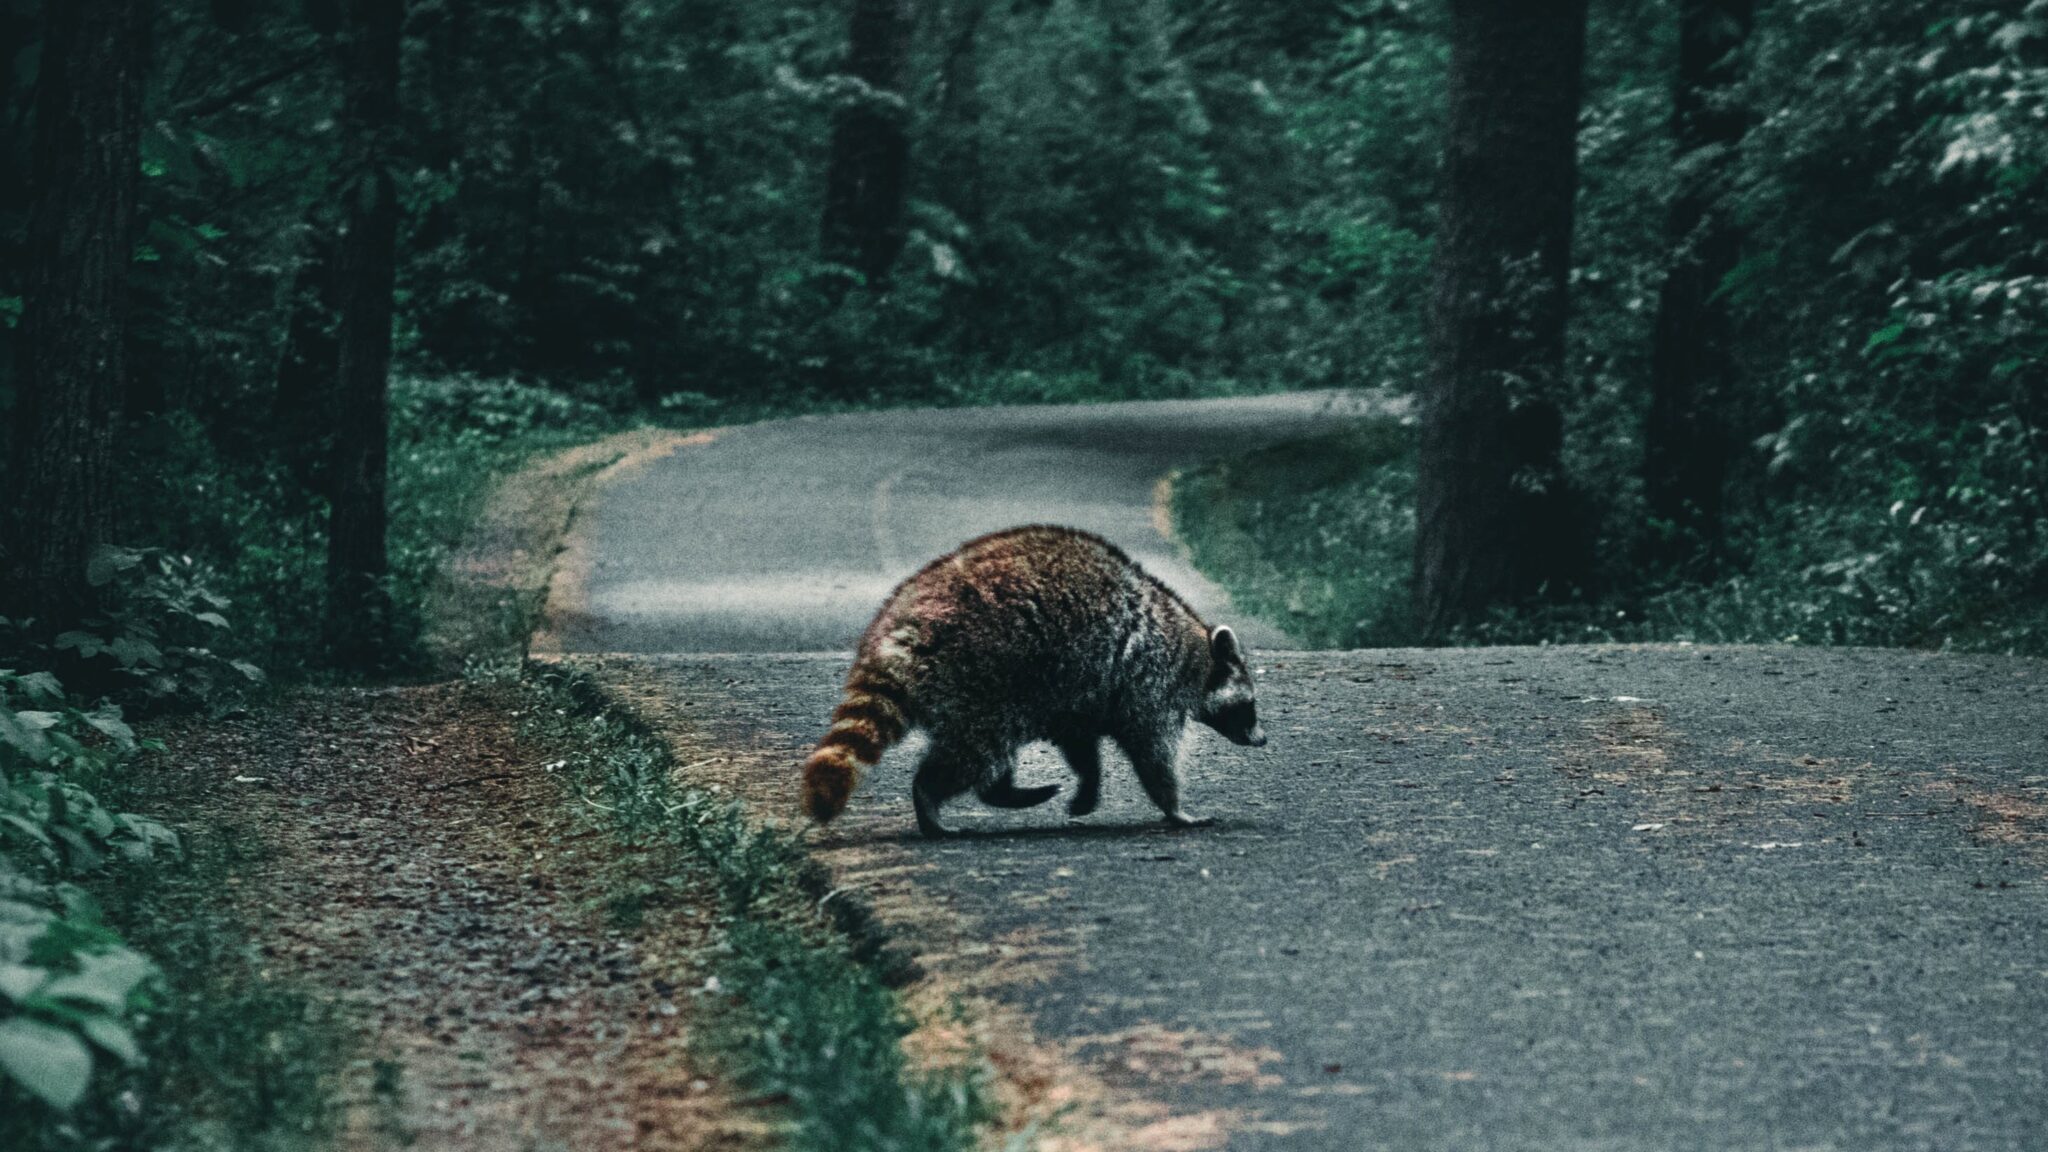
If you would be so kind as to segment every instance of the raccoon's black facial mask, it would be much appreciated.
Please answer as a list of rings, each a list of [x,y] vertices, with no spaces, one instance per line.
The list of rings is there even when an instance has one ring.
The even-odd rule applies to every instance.
[[[1258,720],[1254,687],[1243,651],[1229,627],[1218,627],[1211,634],[1212,669],[1197,718],[1234,743],[1254,747],[1264,746],[1267,738]]]
[[[1255,704],[1251,700],[1229,705],[1215,712],[1201,717],[1204,722],[1234,743],[1254,747],[1264,746],[1268,739],[1257,719]]]

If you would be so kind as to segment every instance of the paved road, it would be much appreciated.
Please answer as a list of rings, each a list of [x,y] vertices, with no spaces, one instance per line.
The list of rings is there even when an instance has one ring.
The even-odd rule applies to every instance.
[[[1262,695],[1272,746],[1242,750],[1198,731],[1185,763],[1188,807],[1221,823],[1185,834],[1160,831],[1128,770],[1109,768],[1102,811],[1070,826],[1055,804],[1023,814],[959,808],[955,823],[981,835],[935,844],[914,837],[905,757],[886,760],[821,847],[828,859],[970,926],[979,939],[1044,942],[1043,978],[999,990],[1046,1037],[1183,1113],[1227,1112],[1231,1148],[1307,1150],[2041,1149],[2048,1141],[2048,662],[1896,652],[1664,647],[1263,653]],[[650,656],[610,663],[610,673],[748,769],[740,790],[780,808],[796,763],[831,708],[844,654]],[[1165,1075],[1131,1037],[1190,1036],[1203,1057]],[[841,541],[778,514],[751,533]],[[1052,757],[1032,754],[1019,782],[1063,778]],[[797,464],[756,457],[755,482],[765,488]],[[651,471],[621,495],[639,505],[660,503]],[[741,547],[740,522],[690,528]],[[809,442],[837,440],[825,421]]]
[[[1347,414],[1386,406],[1386,401],[1349,393],[1302,393],[1211,402],[1140,402],[1088,406],[897,411],[779,421],[721,431],[709,444],[687,446],[617,482],[589,515],[590,564],[580,610],[564,616],[556,638],[563,651],[793,651],[849,649],[890,588],[929,559],[981,533],[1027,523],[1054,522],[1096,531],[1122,545],[1215,620],[1229,617],[1223,592],[1188,566],[1161,532],[1153,498],[1159,479],[1175,468],[1333,426]],[[1278,634],[1253,623],[1248,640],[1268,647],[1281,641]]]

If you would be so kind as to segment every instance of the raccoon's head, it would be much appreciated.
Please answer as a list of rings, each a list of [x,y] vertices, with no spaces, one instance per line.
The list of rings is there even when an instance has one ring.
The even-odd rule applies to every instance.
[[[1254,685],[1243,650],[1232,630],[1226,626],[1218,626],[1211,631],[1209,639],[1212,659],[1211,670],[1200,700],[1198,719],[1235,743],[1255,747],[1266,745],[1267,737],[1257,718]]]

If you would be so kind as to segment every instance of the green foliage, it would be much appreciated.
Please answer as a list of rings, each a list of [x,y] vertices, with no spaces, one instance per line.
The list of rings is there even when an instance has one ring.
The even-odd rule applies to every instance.
[[[560,755],[548,769],[572,789],[592,819],[649,861],[644,880],[687,887],[709,886],[719,897],[721,945],[709,1002],[719,1049],[754,1093],[787,1100],[789,1147],[820,1152],[947,1152],[975,1147],[975,1131],[991,1117],[983,1069],[971,1065],[919,1074],[908,1068],[899,1042],[910,1026],[896,998],[880,978],[872,939],[843,931],[866,924],[848,917],[849,900],[821,891],[822,875],[797,839],[751,821],[733,798],[677,785],[665,743],[610,707],[601,690],[573,670],[531,667],[520,736]],[[828,903],[843,912],[837,928],[819,914]],[[624,907],[634,917],[645,913],[633,896]]]
[[[0,1103],[35,1124],[38,1118],[70,1112],[84,1098],[98,1067],[141,1063],[135,1028],[159,972],[150,959],[130,948],[103,922],[98,905],[76,881],[102,869],[113,859],[146,864],[161,850],[176,851],[177,839],[168,829],[139,816],[107,810],[89,788],[137,746],[117,707],[84,710],[66,698],[58,681],[47,673],[0,672]]]
[[[80,621],[77,628],[58,634],[52,642],[59,658],[79,667],[85,680],[114,692],[152,704],[216,701],[264,678],[257,665],[217,654],[210,646],[231,630],[224,612],[232,602],[216,591],[219,574],[188,556],[173,556],[158,549],[129,549],[102,545],[89,560],[86,580],[99,591],[100,613]]]
[[[0,937],[0,1079],[0,1103],[12,1097],[24,1112],[68,1113],[84,1099],[97,1067],[140,1064],[143,1056],[134,1032],[137,1017],[149,1004],[159,970],[147,957],[129,948],[100,921],[89,896],[76,886],[39,887],[15,872],[5,856],[0,857]]]
[[[112,1147],[246,1148],[322,1131],[328,1116],[336,1032],[299,992],[271,978],[223,905],[233,853],[218,829],[202,829],[195,842],[108,799],[163,791],[138,781],[156,779],[166,766],[139,762],[161,747],[136,738],[116,704],[85,704],[49,672],[0,670],[0,1147],[84,1151]],[[184,562],[149,553],[107,549],[94,561],[94,578],[123,593],[109,613],[113,639],[58,640],[57,655],[84,658],[88,672],[118,667],[117,688],[138,689],[146,703],[161,703],[165,696],[146,680],[173,676],[181,699],[191,699],[210,659],[165,638],[178,630],[221,631],[226,621],[178,621],[224,608]],[[148,648],[116,656],[115,640]]]
[[[319,674],[323,659],[321,625],[325,591],[326,520],[324,502],[302,486],[288,461],[268,452],[244,460],[227,450],[191,414],[173,414],[152,422],[126,443],[128,473],[138,478],[128,503],[127,538],[147,537],[163,544],[117,578],[150,577],[137,585],[149,618],[179,638],[180,685],[211,669],[210,681],[186,684],[186,698],[204,696],[242,677],[220,675],[250,660],[287,679]],[[592,439],[620,425],[604,408],[562,392],[508,381],[402,377],[392,383],[388,488],[389,592],[397,630],[396,661],[400,669],[424,665],[422,602],[496,481],[534,454]],[[236,628],[224,631],[202,617],[217,612],[219,600],[233,603]],[[118,634],[109,626],[93,656],[114,660],[105,647]],[[212,566],[187,560],[187,556],[214,558]],[[224,666],[215,653],[234,656]]]
[[[2025,470],[2028,457],[2010,424],[1971,431],[1983,438],[1961,485],[1923,493],[1907,468],[1896,470],[1898,496],[1885,508],[1799,503],[1742,526],[1748,551],[1738,569],[1714,579],[1635,580],[1563,602],[1505,607],[1453,639],[1465,643],[1637,642],[1802,643],[1942,647],[2048,655],[2048,598],[2038,592],[2040,530],[2006,505],[1961,521],[1940,518],[1935,509],[2018,501],[2025,485],[1985,479],[1984,468]],[[1240,607],[1280,624],[1307,648],[1393,647],[1414,642],[1411,606],[1414,465],[1412,445],[1390,425],[1368,425],[1357,432],[1278,446],[1208,466],[1180,478],[1175,487],[1175,522],[1199,566],[1224,584]]]

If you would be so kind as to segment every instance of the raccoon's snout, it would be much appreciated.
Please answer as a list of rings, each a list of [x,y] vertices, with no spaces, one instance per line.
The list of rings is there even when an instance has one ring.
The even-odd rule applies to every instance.
[[[1264,747],[1267,743],[1267,735],[1262,726],[1254,726],[1250,731],[1232,737],[1233,741],[1241,745],[1252,747]]]

